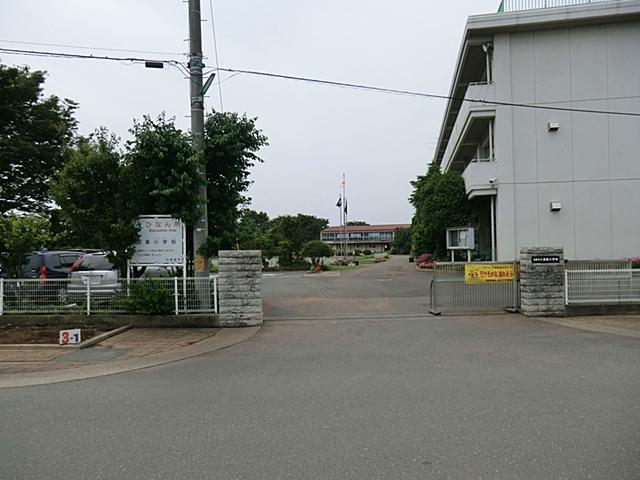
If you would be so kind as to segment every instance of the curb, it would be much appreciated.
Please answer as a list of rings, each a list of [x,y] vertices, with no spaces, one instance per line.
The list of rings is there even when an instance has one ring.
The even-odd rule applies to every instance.
[[[132,328],[132,325],[126,325],[93,337],[78,344],[63,345],[55,344],[0,344],[0,350],[13,350],[26,348],[35,349],[53,349],[74,350],[83,349],[94,345],[102,341],[124,332]]]
[[[164,365],[199,356],[227,348],[247,340],[256,334],[262,327],[248,327],[235,329],[223,329],[218,334],[187,347],[183,347],[174,351],[165,352],[136,359],[116,360],[108,364],[82,366],[72,370],[35,372],[20,374],[0,374],[0,389],[33,386],[67,382],[94,378],[139,370]]]
[[[77,349],[83,349],[92,346],[101,342],[102,341],[115,336],[128,330],[132,328],[132,325],[128,325],[109,331],[97,336],[95,336],[77,345]]]

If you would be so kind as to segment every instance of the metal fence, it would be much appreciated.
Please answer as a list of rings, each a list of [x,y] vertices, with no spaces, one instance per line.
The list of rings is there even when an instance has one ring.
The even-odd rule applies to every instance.
[[[565,270],[565,299],[567,305],[573,304],[596,305],[640,303],[640,269],[610,269],[597,269]]]
[[[613,0],[503,0],[500,5],[498,12],[510,12],[539,9],[590,4],[595,3],[602,3],[611,1]]]
[[[115,283],[107,285],[92,282],[98,277],[86,276],[80,281],[68,279],[20,279],[14,280],[0,279],[0,315],[30,313],[64,314],[71,313],[89,315],[99,313],[173,314],[218,313],[217,277],[205,278],[161,278],[123,279]]]
[[[435,263],[429,290],[430,313],[438,315],[442,313],[488,313],[520,309],[519,263],[489,262],[475,262],[468,265],[504,265],[513,267],[513,281],[504,282],[468,283],[465,280],[465,263]]]
[[[565,270],[627,270],[632,268],[632,261],[629,259],[615,259],[613,260],[567,260],[565,263]]]

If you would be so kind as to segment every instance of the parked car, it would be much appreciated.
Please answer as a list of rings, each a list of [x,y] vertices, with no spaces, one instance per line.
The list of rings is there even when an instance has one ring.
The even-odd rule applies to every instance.
[[[82,302],[86,297],[88,289],[92,300],[104,301],[114,296],[121,288],[118,272],[117,268],[110,262],[105,253],[92,253],[80,256],[74,263],[69,270],[70,276],[70,281],[67,293],[70,301],[75,303]]]
[[[65,303],[67,299],[67,284],[64,280],[69,277],[69,269],[83,253],[78,251],[52,251],[45,250],[31,252],[26,257],[22,269],[22,277],[26,279],[38,279],[38,283],[12,282],[12,286],[16,289],[20,289],[21,294],[29,298],[31,302],[35,301],[39,303],[43,302],[47,304],[54,303]]]
[[[69,270],[74,264],[85,253],[77,251],[48,251],[47,250],[34,252],[28,254],[23,265],[23,278],[44,280],[51,279],[64,279],[69,277]]]

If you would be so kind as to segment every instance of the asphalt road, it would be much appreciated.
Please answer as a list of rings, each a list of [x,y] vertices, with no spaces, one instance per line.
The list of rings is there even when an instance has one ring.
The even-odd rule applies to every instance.
[[[264,277],[263,289],[265,316],[272,319],[292,319],[326,317],[340,317],[379,316],[424,314],[428,311],[428,289],[431,276],[430,272],[417,272],[413,263],[409,263],[408,256],[398,256],[386,262],[338,272],[327,272],[320,274],[306,274],[299,272],[268,274]]]
[[[208,355],[157,368],[64,384],[0,390],[0,478],[5,479],[422,479],[640,479],[640,340],[565,328],[512,315],[476,317],[378,316],[312,320],[318,312],[307,307],[305,320],[273,320],[247,342]],[[380,294],[378,277],[372,269],[370,284],[364,291]],[[407,310],[413,309],[413,297],[407,296]],[[276,286],[270,286],[272,298],[278,298]],[[303,298],[297,289],[291,299]]]

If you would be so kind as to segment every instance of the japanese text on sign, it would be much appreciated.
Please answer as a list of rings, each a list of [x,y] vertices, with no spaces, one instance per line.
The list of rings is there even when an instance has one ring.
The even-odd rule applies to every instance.
[[[470,284],[484,283],[493,282],[512,282],[514,278],[512,264],[465,264],[465,283]]]
[[[135,252],[130,263],[134,265],[182,265],[184,261],[184,246],[183,242],[184,228],[183,223],[179,220],[165,216],[149,217],[143,217],[138,220],[140,236],[135,248]]]

